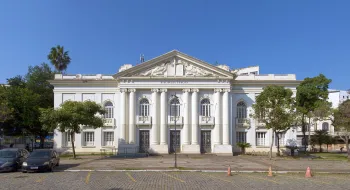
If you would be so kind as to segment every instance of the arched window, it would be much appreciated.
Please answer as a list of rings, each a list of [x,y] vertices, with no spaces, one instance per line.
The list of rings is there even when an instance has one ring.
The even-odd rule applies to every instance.
[[[210,102],[210,100],[206,98],[206,99],[201,100],[201,116],[209,117],[211,116],[211,112],[210,107],[211,109],[210,105],[211,107]]]
[[[170,116],[180,116],[180,103],[178,98],[173,98],[170,103]]]
[[[246,104],[242,101],[238,103],[237,106],[237,118],[247,118],[247,109]]]
[[[146,98],[142,98],[144,99],[141,99],[139,103],[140,105],[139,109],[140,108],[139,112],[140,110],[140,116],[149,116],[149,102]]]
[[[326,122],[325,121],[322,125],[322,130],[327,131],[329,130],[329,124]]]
[[[104,107],[106,112],[105,113],[104,118],[113,118],[114,116],[114,110],[113,103],[109,101],[107,101],[106,103],[105,101]]]

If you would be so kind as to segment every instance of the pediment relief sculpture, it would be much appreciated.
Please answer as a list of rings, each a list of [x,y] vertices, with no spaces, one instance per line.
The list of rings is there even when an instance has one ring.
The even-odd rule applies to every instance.
[[[179,61],[174,61],[170,62],[170,61],[162,63],[153,68],[134,75],[133,76],[175,76],[196,77],[217,76],[219,76],[212,72],[199,67],[189,63],[182,60],[177,60]]]

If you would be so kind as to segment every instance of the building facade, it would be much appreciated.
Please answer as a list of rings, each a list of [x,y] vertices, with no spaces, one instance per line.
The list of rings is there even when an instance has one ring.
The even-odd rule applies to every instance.
[[[115,148],[119,153],[132,152],[148,152],[162,154],[168,154],[176,151],[181,153],[196,154],[204,153],[229,154],[241,151],[236,145],[237,142],[246,142],[251,144],[254,151],[268,151],[271,142],[276,144],[271,130],[267,130],[263,124],[251,117],[253,104],[257,95],[262,92],[264,86],[273,84],[283,86],[292,90],[294,95],[299,82],[294,74],[279,75],[273,74],[261,75],[258,66],[232,70],[226,65],[215,66],[175,50],[135,66],[127,64],[120,67],[118,74],[110,75],[97,74],[93,75],[66,75],[56,74],[54,80],[50,81],[54,86],[54,105],[57,109],[62,103],[68,100],[79,101],[94,101],[102,105],[106,110],[104,117],[105,127],[95,129],[91,126],[82,126],[81,134],[75,134],[74,139],[70,138],[66,132],[54,131],[54,147],[61,151],[71,151],[71,141],[74,140],[77,152],[98,152],[103,148]],[[292,128],[280,137],[280,143],[282,147],[297,141],[297,129]]]

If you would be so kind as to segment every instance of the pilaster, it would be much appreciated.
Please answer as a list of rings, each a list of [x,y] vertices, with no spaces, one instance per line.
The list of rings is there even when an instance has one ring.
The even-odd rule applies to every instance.
[[[129,95],[129,144],[135,144],[135,126],[136,128],[135,121],[136,116],[135,113],[135,103],[136,99],[135,95],[136,89],[128,89]]]

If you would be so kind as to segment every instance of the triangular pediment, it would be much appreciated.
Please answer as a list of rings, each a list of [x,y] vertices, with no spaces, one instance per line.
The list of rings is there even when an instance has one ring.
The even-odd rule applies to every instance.
[[[230,72],[212,65],[203,61],[199,60],[195,58],[174,50],[170,52],[140,64],[131,68],[118,73],[113,77],[117,78],[126,77],[130,78],[139,77],[181,77],[192,78],[203,77],[226,78],[233,78],[234,74]]]

